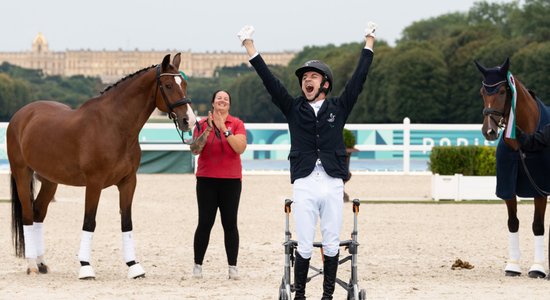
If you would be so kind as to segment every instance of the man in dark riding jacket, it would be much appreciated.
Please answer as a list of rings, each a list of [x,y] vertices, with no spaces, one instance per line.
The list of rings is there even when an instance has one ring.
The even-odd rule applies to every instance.
[[[318,60],[309,60],[295,72],[303,94],[297,97],[291,96],[280,80],[272,74],[260,54],[256,51],[252,38],[254,29],[251,25],[243,27],[238,35],[250,58],[250,62],[263,82],[264,86],[272,97],[272,102],[282,111],[288,122],[291,140],[291,149],[289,155],[291,179],[293,186],[294,218],[298,243],[295,266],[295,299],[305,299],[305,289],[310,260],[312,253],[317,221],[319,217],[322,236],[323,258],[323,299],[332,299],[335,285],[339,253],[339,240],[342,218],[344,180],[348,179],[349,173],[346,161],[346,153],[343,137],[343,128],[361,92],[373,59],[373,52],[376,24],[369,22],[365,31],[365,46],[361,53],[356,70],[340,95],[336,97],[326,98],[333,86],[333,73],[326,64]]]

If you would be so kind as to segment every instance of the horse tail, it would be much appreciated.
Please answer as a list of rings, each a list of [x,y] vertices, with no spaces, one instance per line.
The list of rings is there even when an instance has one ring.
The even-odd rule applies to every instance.
[[[13,175],[11,175],[11,188],[12,210],[12,237],[15,250],[15,255],[18,257],[24,257],[25,247],[23,228],[22,205],[18,193],[18,188],[15,179]],[[31,195],[34,195],[34,182],[35,181],[31,180],[30,185],[30,191]]]

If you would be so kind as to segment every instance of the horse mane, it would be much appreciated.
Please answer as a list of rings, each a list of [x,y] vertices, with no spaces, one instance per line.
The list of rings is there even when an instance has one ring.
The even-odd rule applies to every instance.
[[[115,83],[108,86],[102,91],[101,90],[100,95],[102,95],[108,91],[115,87],[119,84],[127,79],[131,78],[139,74],[152,68],[158,66],[156,65],[152,65],[148,67],[146,67],[128,75],[127,75],[116,82]]]

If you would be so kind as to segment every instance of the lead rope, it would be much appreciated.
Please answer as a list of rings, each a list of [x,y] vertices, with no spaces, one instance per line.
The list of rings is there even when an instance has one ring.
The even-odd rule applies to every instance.
[[[525,158],[526,156],[524,152],[523,152],[520,147],[519,151],[520,159],[524,170],[531,184],[536,191],[541,195],[546,197],[550,195],[550,192],[548,192],[542,189],[536,184],[531,175],[529,171],[525,162]]]
[[[181,139],[183,144],[187,144],[187,145],[191,144],[192,141],[190,140],[185,140],[184,137],[184,132],[181,130],[179,128],[177,124],[176,117],[172,118],[171,118],[174,124],[175,128],[176,131],[178,135]]]

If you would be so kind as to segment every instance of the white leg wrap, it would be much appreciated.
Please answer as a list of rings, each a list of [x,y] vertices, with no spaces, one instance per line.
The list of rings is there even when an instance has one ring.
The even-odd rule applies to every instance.
[[[517,264],[519,262],[520,258],[519,237],[519,232],[514,232],[516,233],[509,232],[509,259]]]
[[[534,248],[535,246],[534,253],[534,262],[539,264],[543,264],[545,262],[544,249],[545,251],[544,240],[544,235],[540,236],[534,236]]]
[[[82,231],[80,247],[78,255],[79,262],[80,261],[90,262],[91,258],[91,251],[93,235],[93,232],[83,231]]]
[[[137,263],[129,267],[128,273],[128,277],[129,279],[133,279],[146,276],[145,275],[145,272],[141,264]]]
[[[79,279],[95,279],[95,273],[92,266],[90,265],[84,265],[86,266],[81,266],[81,267],[79,271]]]
[[[123,253],[123,257],[125,262],[135,261],[136,260],[135,253],[133,237],[132,231],[127,231],[129,232],[122,232]]]
[[[37,257],[37,248],[35,234],[34,226],[32,225],[23,225],[25,249],[25,258],[30,259],[36,259]]]
[[[35,221],[33,225],[34,227],[36,244],[37,256],[39,257],[43,257],[45,253],[44,239],[43,230],[43,223],[36,222]]]
[[[544,265],[545,260],[544,253],[544,235],[540,236],[534,236],[534,261],[532,265],[529,270],[529,277],[534,278],[544,278],[547,274]]]

